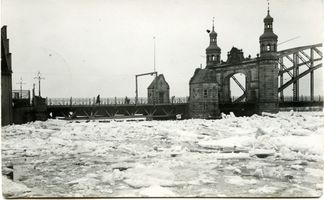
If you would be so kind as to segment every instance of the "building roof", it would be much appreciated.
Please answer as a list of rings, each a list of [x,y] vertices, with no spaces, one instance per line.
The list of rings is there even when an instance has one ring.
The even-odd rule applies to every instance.
[[[263,39],[276,39],[277,41],[278,36],[274,33],[273,32],[272,27],[270,28],[266,28],[264,32],[260,37],[259,39],[261,40],[261,39],[265,40]],[[267,24],[272,24],[273,20],[274,19],[270,16],[270,12],[268,8],[267,15],[264,19],[264,23]]]
[[[190,80],[189,84],[207,83],[217,83],[216,80],[216,74],[214,70],[207,69],[203,69],[197,68],[195,71],[194,75]]]
[[[154,89],[156,85],[157,79],[158,81],[162,79],[163,82],[167,85],[167,89],[169,89],[170,88],[168,83],[166,81],[163,74],[159,74],[158,76],[154,78],[154,79],[148,87],[148,89]]]
[[[206,49],[206,51],[213,50],[221,51],[220,47],[219,47],[216,45],[210,44]]]
[[[270,12],[268,9],[267,15],[264,19],[264,22],[272,22],[273,20],[274,19],[270,16]]]
[[[271,31],[265,31],[260,37],[259,39],[277,39],[278,37],[276,34]]]

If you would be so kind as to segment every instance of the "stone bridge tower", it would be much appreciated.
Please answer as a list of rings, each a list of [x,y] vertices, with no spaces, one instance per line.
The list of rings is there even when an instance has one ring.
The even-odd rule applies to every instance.
[[[258,103],[258,107],[259,112],[265,111],[266,112],[278,112],[279,108],[278,101],[278,70],[277,45],[278,37],[273,31],[273,19],[270,15],[270,11],[268,6],[267,16],[264,19],[264,33],[260,36],[259,40],[260,44],[260,56],[258,60],[259,68],[259,79],[258,83],[259,87]]]
[[[217,41],[217,33],[215,32],[214,25],[214,18],[213,21],[212,31],[207,30],[208,33],[209,31],[210,42],[209,46],[206,49],[206,62],[207,68],[210,67],[214,66],[220,63],[221,55],[221,50],[219,46],[218,48]]]
[[[264,19],[264,33],[259,37],[260,47],[260,51],[257,57],[251,58],[252,56],[244,57],[243,50],[234,47],[227,53],[228,58],[226,62],[220,60],[221,49],[217,45],[217,34],[214,29],[214,23],[211,31],[208,31],[210,40],[208,48],[206,50],[206,56],[207,60],[205,69],[196,69],[194,74],[189,83],[190,88],[189,93],[190,94],[189,109],[190,116],[194,118],[214,118],[222,112],[233,112],[249,114],[267,112],[275,113],[279,111],[278,98],[278,70],[277,43],[278,37],[273,31],[273,19],[270,15],[270,11],[268,7],[267,15]],[[231,78],[237,83],[243,91],[243,94],[235,100],[231,98]],[[245,78],[245,87],[243,87],[235,77],[236,74],[242,74]]]
[[[1,124],[2,126],[10,124],[14,123],[13,122],[13,118],[12,99],[12,73],[11,58],[11,54],[9,50],[9,40],[7,37],[7,26],[3,26],[1,29]]]

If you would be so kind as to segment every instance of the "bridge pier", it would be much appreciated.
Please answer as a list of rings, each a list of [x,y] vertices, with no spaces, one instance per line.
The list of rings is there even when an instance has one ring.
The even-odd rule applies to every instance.
[[[299,64],[298,56],[298,52],[297,52],[293,54],[293,76],[296,77],[299,75],[299,69],[298,62]],[[294,81],[293,86],[293,99],[294,101],[298,101],[299,99],[299,81],[298,79]]]
[[[283,65],[283,59],[281,56],[279,59],[280,69],[280,71],[283,71],[284,70]],[[280,91],[279,97],[281,102],[285,101],[284,100],[284,95],[283,91]],[[281,73],[280,76],[280,84],[279,82],[281,88],[283,84],[283,73]]]
[[[314,71],[311,71],[310,74],[310,100],[313,101],[314,101]],[[312,47],[310,50],[310,68],[313,68],[314,66],[314,51]]]

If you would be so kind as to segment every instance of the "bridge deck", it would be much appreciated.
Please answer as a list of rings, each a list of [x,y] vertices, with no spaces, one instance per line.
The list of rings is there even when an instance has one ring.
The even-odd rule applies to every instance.
[[[188,103],[179,103],[177,104],[137,104],[139,105],[131,104],[103,105],[52,105],[48,106],[47,111],[50,117],[54,118],[57,117],[63,117],[67,119],[102,118],[130,117],[134,118],[135,117],[144,116],[148,118],[160,119],[165,118],[174,118],[178,115],[187,116],[188,112]]]
[[[134,118],[145,117],[151,119],[175,119],[177,115],[181,115],[183,119],[188,117],[188,103],[181,103],[173,104],[170,103],[168,104],[122,104],[94,105],[51,105],[47,106],[47,113],[50,118],[62,117],[66,119],[94,119],[92,118],[101,119]],[[256,113],[255,103],[242,103],[224,103],[219,105],[220,111],[225,113],[234,112],[237,116],[250,115]],[[288,101],[286,102],[279,102],[279,108],[302,107],[323,107],[323,101]]]

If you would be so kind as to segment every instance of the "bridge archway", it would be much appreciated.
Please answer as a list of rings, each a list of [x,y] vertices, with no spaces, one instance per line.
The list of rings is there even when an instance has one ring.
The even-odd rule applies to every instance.
[[[222,88],[220,90],[220,96],[222,103],[226,103],[247,102],[252,100],[251,95],[253,93],[255,93],[253,89],[252,78],[252,74],[256,74],[252,72],[254,70],[253,68],[249,69],[241,68],[242,69],[230,70],[223,72]]]
[[[241,73],[236,73],[229,77],[228,76],[229,86],[229,95],[230,93],[231,102],[245,102],[246,98],[245,99],[246,87],[246,78],[245,74]],[[242,97],[243,96],[245,97]]]

